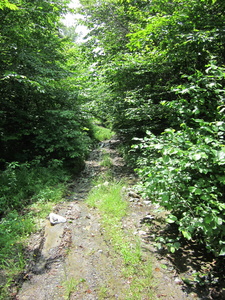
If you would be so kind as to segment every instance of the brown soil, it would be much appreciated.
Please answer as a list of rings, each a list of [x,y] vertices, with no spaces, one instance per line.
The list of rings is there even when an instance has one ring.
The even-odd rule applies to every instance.
[[[86,163],[86,168],[78,178],[72,182],[65,201],[55,207],[54,212],[65,217],[68,222],[51,226],[49,220],[46,219],[44,228],[39,232],[31,236],[26,252],[29,260],[26,271],[23,275],[23,282],[19,291],[13,298],[19,300],[98,299],[125,299],[125,292],[132,283],[123,276],[121,268],[122,263],[119,257],[104,234],[104,229],[100,223],[100,217],[97,210],[89,208],[84,200],[92,187],[91,182],[92,178],[104,173],[108,169],[100,165],[101,158],[104,153],[109,152],[114,165],[110,168],[115,178],[121,179],[125,177],[130,184],[130,189],[125,190],[125,197],[129,204],[129,213],[123,220],[123,231],[140,238],[144,259],[147,261],[151,260],[153,265],[154,294],[156,299],[173,299],[177,300],[188,299],[225,299],[220,281],[212,283],[201,280],[197,283],[194,273],[208,269],[212,273],[217,263],[213,257],[208,256],[193,244],[184,244],[182,249],[171,255],[165,248],[157,249],[155,245],[155,238],[163,234],[171,235],[175,233],[175,229],[167,227],[163,220],[165,213],[161,211],[149,201],[142,199],[138,194],[135,198],[135,192],[132,187],[137,179],[130,169],[126,166],[116,149],[119,140],[113,139],[102,144],[99,148],[93,151]],[[153,298],[149,297],[141,300]]]

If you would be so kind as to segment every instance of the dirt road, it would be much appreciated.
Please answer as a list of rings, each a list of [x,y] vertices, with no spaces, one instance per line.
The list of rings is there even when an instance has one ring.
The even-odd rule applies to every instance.
[[[108,169],[100,164],[103,153],[109,153],[112,161],[111,170],[116,178],[126,177],[131,187],[135,180],[134,174],[128,169],[116,150],[117,140],[103,142],[100,147],[93,151],[86,163],[86,167],[80,176],[71,185],[67,199],[55,207],[54,212],[66,218],[67,222],[52,226],[47,218],[42,230],[31,237],[27,250],[30,260],[22,287],[14,299],[21,300],[44,300],[77,299],[140,299],[144,300],[153,299],[151,295],[147,298],[137,298],[133,295],[127,296],[132,282],[123,275],[121,258],[115,251],[105,236],[98,211],[87,206],[85,199],[92,186],[91,181],[93,177],[98,176]],[[151,243],[146,239],[147,229],[144,221],[147,215],[154,213],[154,208],[151,203],[140,198],[135,200],[128,192],[126,198],[129,203],[129,213],[123,221],[124,229],[130,234],[139,238],[141,242],[143,254],[146,260],[151,260],[153,265],[153,287],[155,299],[173,299],[177,300],[188,299],[198,299],[196,295],[188,294],[183,291],[183,284],[174,267],[168,259],[157,255],[157,251]]]

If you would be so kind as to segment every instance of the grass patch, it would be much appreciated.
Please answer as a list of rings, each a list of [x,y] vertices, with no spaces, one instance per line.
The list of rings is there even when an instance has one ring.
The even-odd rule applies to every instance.
[[[108,290],[107,286],[103,286],[99,288],[98,295],[99,300],[106,299],[108,298]]]
[[[73,292],[77,291],[79,284],[83,283],[84,281],[85,283],[85,279],[81,278],[80,280],[76,280],[75,278],[71,278],[67,280],[62,283],[62,285],[64,289],[64,297],[62,297],[66,300],[69,300]]]
[[[146,299],[153,299],[153,293],[151,289],[152,285],[152,267],[150,262],[144,262],[143,259],[139,238],[136,239],[132,236],[124,232],[122,228],[122,220],[126,215],[128,211],[128,203],[123,199],[121,191],[125,184],[124,182],[119,182],[105,176],[102,176],[95,184],[96,188],[93,188],[89,194],[87,201],[89,206],[97,208],[101,214],[101,221],[105,231],[106,238],[110,241],[113,246],[115,251],[120,255],[123,261],[123,275],[131,280],[130,288],[127,292],[124,299]],[[109,182],[111,184],[105,184]]]
[[[114,134],[115,136],[115,131],[114,133],[111,129],[95,124],[93,124],[93,131],[94,137],[96,140],[101,142],[102,141],[110,139]]]
[[[25,164],[20,165],[14,162],[4,171],[0,175],[0,183],[1,187],[0,196],[0,212],[2,215],[0,222],[0,270],[4,277],[4,282],[1,282],[0,293],[0,300],[10,299],[10,288],[14,282],[14,278],[19,277],[19,274],[23,272],[26,265],[26,259],[25,254],[26,243],[30,234],[38,229],[41,222],[49,213],[57,202],[61,201],[66,190],[67,182],[69,178],[61,168],[50,166],[48,168],[37,165],[33,166]]]
[[[101,162],[100,163],[101,166],[110,168],[111,166],[112,168],[113,163],[109,153],[103,153]]]
[[[61,197],[61,190],[64,186],[64,184],[69,178],[68,174],[64,171],[60,162],[54,162],[48,167],[44,167],[38,164],[32,163],[28,163],[20,164],[16,162],[11,162],[8,166],[5,171],[0,172],[0,215],[7,215],[7,213],[13,210],[19,211],[23,209],[27,206],[38,201],[51,201]]]

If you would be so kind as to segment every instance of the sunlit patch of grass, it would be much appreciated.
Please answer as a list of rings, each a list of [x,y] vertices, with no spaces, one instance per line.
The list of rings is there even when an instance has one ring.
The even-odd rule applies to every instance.
[[[124,232],[122,228],[122,218],[124,218],[128,212],[128,203],[123,199],[121,191],[125,184],[124,182],[119,182],[107,177],[102,176],[96,183],[96,188],[93,188],[88,197],[87,201],[88,205],[97,208],[101,214],[101,220],[104,230],[104,234],[111,243],[115,251],[119,254],[123,261],[123,273],[125,277],[130,279],[131,282],[130,287],[123,299],[145,299],[142,297],[148,297],[148,299],[153,299],[152,285],[152,269],[151,262],[144,262],[141,249],[140,240]]]
[[[107,140],[111,138],[111,137],[115,135],[115,131],[114,133],[111,129],[95,124],[93,124],[93,133],[96,140],[101,141]]]

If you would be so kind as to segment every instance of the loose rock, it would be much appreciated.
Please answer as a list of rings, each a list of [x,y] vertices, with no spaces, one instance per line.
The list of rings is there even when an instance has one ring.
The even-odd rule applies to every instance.
[[[50,223],[53,225],[61,223],[65,223],[66,222],[66,218],[63,217],[59,215],[52,213],[49,214]]]

